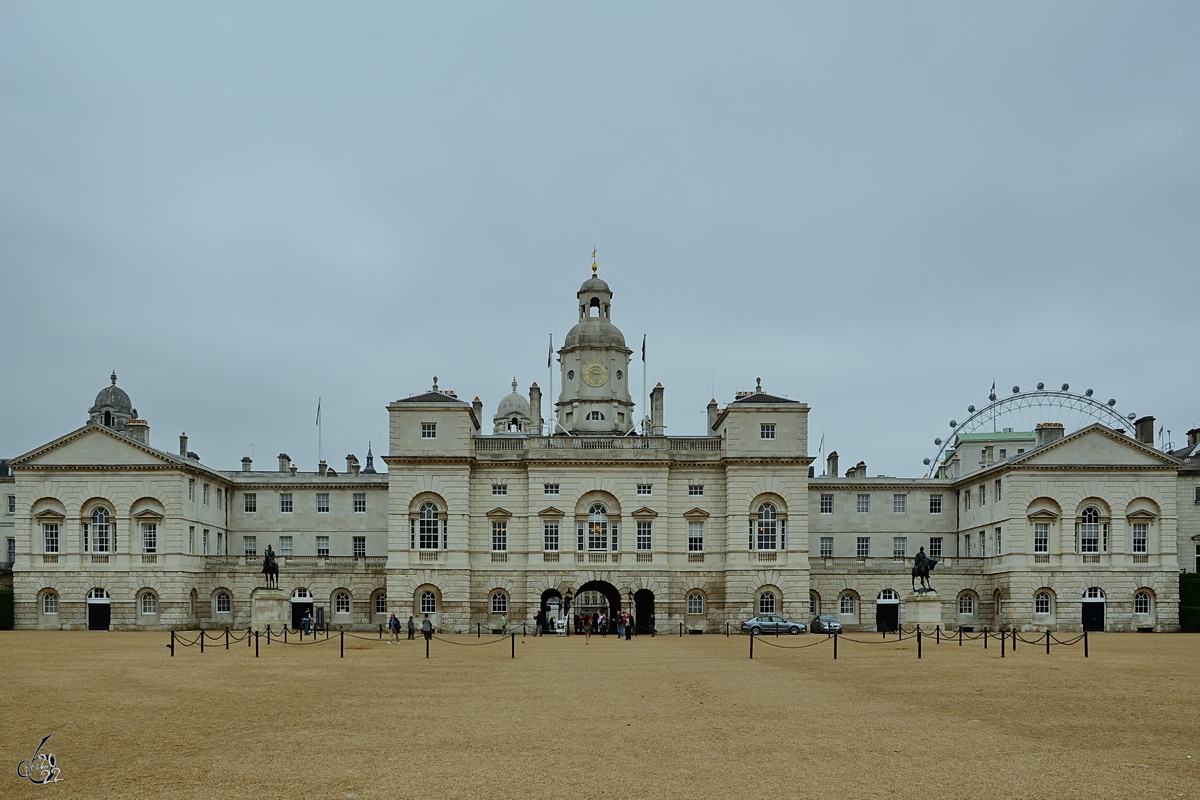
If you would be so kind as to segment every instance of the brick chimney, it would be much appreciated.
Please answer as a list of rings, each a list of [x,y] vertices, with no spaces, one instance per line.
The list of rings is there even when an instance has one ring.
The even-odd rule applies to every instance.
[[[1064,434],[1064,426],[1060,423],[1039,423],[1035,430],[1037,446],[1040,447],[1063,438]]]
[[[664,414],[664,387],[659,382],[650,393],[650,414],[652,430],[653,435],[660,436],[664,434],[664,426],[663,422]]]
[[[1200,428],[1195,428],[1187,431],[1188,443],[1189,446],[1200,444]]]
[[[708,432],[711,436],[713,432],[713,428],[720,415],[720,411],[715,398],[710,400],[710,402],[707,406],[707,414]]]
[[[839,458],[837,451],[831,451],[827,457],[827,475],[830,477],[839,477],[839,468],[838,464]]]
[[[179,439],[179,454],[186,458],[188,453],[188,437],[186,432],[180,434]]]
[[[284,473],[289,471],[291,460],[289,455],[285,453],[280,453],[278,456],[278,471]]]
[[[1134,421],[1135,433],[1135,439],[1141,443],[1153,446],[1155,434],[1154,425],[1156,419],[1152,416],[1145,416]]]

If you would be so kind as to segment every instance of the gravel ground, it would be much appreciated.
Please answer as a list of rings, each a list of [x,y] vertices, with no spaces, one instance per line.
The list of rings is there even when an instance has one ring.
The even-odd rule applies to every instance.
[[[260,644],[260,658],[245,645],[181,648],[169,658],[166,633],[0,632],[0,725],[1,797],[86,797],[511,798],[880,797],[1200,797],[1200,635],[1092,634],[1090,659],[1080,646],[1044,648],[1023,644],[1001,660],[998,642],[926,644],[918,662],[915,642],[859,633],[840,643],[836,662],[828,640],[814,635],[760,639],[751,662],[746,637],[711,636],[567,639],[517,637],[515,661],[508,641],[456,635],[435,641],[426,661],[423,641],[386,644],[349,638],[341,660],[336,639],[313,645]],[[52,730],[45,749],[55,754],[63,781],[35,787],[14,770]]]

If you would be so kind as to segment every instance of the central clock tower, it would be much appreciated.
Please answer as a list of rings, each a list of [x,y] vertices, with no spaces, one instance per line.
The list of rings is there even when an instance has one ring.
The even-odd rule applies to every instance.
[[[631,350],[626,347],[623,335],[611,322],[612,293],[607,283],[596,276],[597,266],[593,261],[593,275],[583,283],[577,294],[579,321],[568,333],[563,347],[558,351],[561,365],[562,389],[556,405],[559,430],[566,430],[573,434],[593,434],[624,435],[637,427],[628,386]]]

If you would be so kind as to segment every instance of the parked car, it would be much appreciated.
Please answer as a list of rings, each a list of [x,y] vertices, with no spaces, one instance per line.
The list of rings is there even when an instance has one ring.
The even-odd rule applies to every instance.
[[[842,632],[842,625],[839,619],[833,615],[820,615],[813,619],[810,626],[813,633],[824,633],[829,634]]]
[[[804,622],[790,621],[781,616],[766,614],[757,616],[741,623],[741,632],[756,635],[767,633],[786,633],[794,635],[806,632],[807,628]]]

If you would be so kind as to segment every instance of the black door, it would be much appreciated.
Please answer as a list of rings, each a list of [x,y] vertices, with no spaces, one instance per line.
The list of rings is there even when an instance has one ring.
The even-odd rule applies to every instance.
[[[291,628],[298,629],[302,628],[304,616],[306,612],[311,612],[313,608],[313,603],[291,603],[292,613]]]
[[[876,605],[876,615],[877,631],[882,632],[894,632],[898,630],[899,626],[899,603],[880,604],[880,603]]]
[[[643,588],[634,594],[634,607],[636,633],[652,633],[652,625],[656,625],[653,619],[655,604],[654,592]]]
[[[1083,610],[1082,615],[1083,627],[1085,631],[1104,631],[1105,603],[1101,602],[1086,602],[1082,604]]]
[[[106,603],[87,603],[88,626],[88,630],[109,630],[110,624],[110,604]]]

